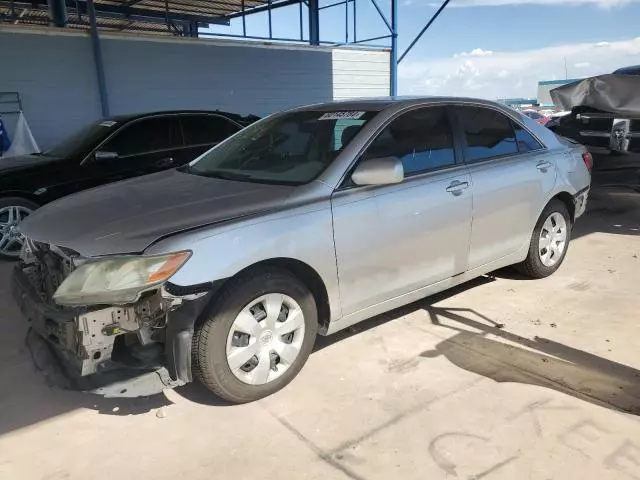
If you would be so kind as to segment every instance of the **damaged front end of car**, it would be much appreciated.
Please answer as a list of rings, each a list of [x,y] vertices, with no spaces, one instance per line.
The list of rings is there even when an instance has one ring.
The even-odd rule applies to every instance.
[[[166,370],[166,386],[173,387],[191,382],[191,345],[195,320],[201,315],[213,292],[213,284],[206,284],[188,287],[174,285],[167,280],[189,259],[191,253],[186,251],[154,256],[134,255],[112,256],[88,259],[71,250],[26,239],[19,263],[15,266],[12,283],[14,296],[24,316],[39,335],[50,344],[64,365],[68,376],[85,377],[117,369],[137,370],[144,372]]]

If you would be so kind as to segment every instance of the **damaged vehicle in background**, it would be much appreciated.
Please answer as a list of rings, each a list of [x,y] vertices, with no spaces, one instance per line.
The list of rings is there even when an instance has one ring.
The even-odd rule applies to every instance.
[[[636,185],[640,185],[640,74],[640,67],[630,67],[618,70],[613,74],[596,76],[556,88],[550,92],[554,104],[572,113],[553,120],[546,126],[559,135],[572,139],[587,147],[596,161],[600,179],[606,183],[606,171],[630,169],[630,180]]]
[[[43,207],[22,224],[26,243],[13,276],[13,296],[35,331],[50,343],[78,377],[125,367],[168,372],[175,386],[198,379],[213,392],[231,402],[250,402],[281,389],[299,373],[313,348],[316,334],[329,335],[355,323],[514,263],[529,277],[543,278],[558,270],[566,255],[573,223],[584,211],[591,182],[582,147],[569,146],[534,121],[491,101],[451,98],[350,101],[304,107],[273,115],[244,129],[187,166],[94,189]]]
[[[23,242],[18,228],[21,221],[41,206],[66,195],[112,182],[164,170],[186,164],[218,143],[259,118],[252,116],[244,117],[236,114],[217,111],[171,111],[117,116],[103,119],[87,126],[55,147],[42,153],[0,160],[0,259],[17,259]]]

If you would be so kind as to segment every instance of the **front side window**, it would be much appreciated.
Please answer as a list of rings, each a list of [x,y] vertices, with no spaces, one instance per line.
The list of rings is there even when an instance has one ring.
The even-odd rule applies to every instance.
[[[458,116],[466,140],[465,153],[466,161],[472,163],[495,157],[519,153],[514,132],[510,118],[497,111],[482,107],[458,107]]]
[[[388,157],[397,157],[402,161],[405,175],[408,176],[454,165],[455,161],[454,145],[452,132],[448,118],[446,107],[429,107],[415,110],[402,115],[390,123],[376,138],[364,153],[363,161],[373,158]]]
[[[145,153],[168,149],[178,147],[182,145],[182,140],[178,128],[177,119],[174,117],[158,117],[135,121],[118,132],[99,149],[102,151],[117,153],[120,157]]]
[[[197,161],[188,167],[188,172],[193,174],[248,182],[298,185],[310,182],[322,173],[368,121],[378,112],[368,111],[298,111],[270,117],[251,125],[211,150]]]
[[[74,156],[83,156],[90,152],[97,145],[110,135],[113,130],[117,127],[117,122],[106,119],[93,123],[83,128],[73,135],[64,140],[53,148],[47,151],[43,152],[43,156],[50,156],[62,158],[68,158]]]

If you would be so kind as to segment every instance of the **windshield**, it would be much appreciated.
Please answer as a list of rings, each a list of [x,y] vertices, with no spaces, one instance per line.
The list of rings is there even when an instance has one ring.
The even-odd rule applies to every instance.
[[[353,111],[303,111],[270,117],[246,128],[216,147],[187,169],[192,174],[249,182],[298,185],[310,182],[322,173],[360,130],[377,112]]]
[[[117,124],[115,121],[103,120],[102,121],[91,124],[83,128],[48,151],[43,152],[43,155],[64,158],[71,157],[80,154],[84,154],[93,148],[104,139],[113,131]]]

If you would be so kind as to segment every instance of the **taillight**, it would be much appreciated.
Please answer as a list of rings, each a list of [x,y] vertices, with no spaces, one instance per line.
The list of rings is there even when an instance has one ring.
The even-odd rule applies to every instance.
[[[582,154],[582,158],[589,172],[591,172],[593,168],[593,158],[591,154],[592,153],[586,152]]]

